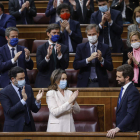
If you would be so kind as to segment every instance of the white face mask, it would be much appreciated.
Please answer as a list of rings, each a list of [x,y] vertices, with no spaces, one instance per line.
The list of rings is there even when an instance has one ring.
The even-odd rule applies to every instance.
[[[137,49],[140,47],[140,42],[136,42],[131,44],[132,48]]]
[[[95,36],[86,36],[88,37],[88,41],[91,43],[95,43],[96,42],[98,38],[97,39],[97,35],[93,35]]]

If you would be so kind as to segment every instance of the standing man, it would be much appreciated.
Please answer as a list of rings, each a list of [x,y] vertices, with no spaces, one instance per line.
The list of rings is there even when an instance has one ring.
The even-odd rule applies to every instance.
[[[5,34],[6,38],[8,43],[6,44],[2,47],[0,47],[0,79],[0,88],[4,88],[6,86],[10,83],[10,80],[8,76],[8,71],[13,67],[18,66],[22,67],[25,71],[25,79],[27,84],[29,84],[29,80],[27,76],[27,72],[26,69],[32,70],[33,68],[33,62],[31,58],[30,57],[30,51],[26,48],[23,46],[18,45],[18,34],[19,32],[17,28],[15,27],[10,27],[6,29]]]
[[[122,132],[136,132],[140,130],[139,121],[140,115],[139,110],[140,98],[140,94],[138,90],[134,85],[132,82],[132,80],[134,76],[134,72],[132,66],[128,65],[129,64],[125,64],[123,65],[118,67],[117,70],[117,75],[116,79],[118,82],[118,84],[122,86],[121,89],[121,91],[119,95],[116,112],[116,128],[112,129],[107,132],[107,137],[113,138],[117,132],[121,131]]]
[[[10,15],[13,15],[16,19],[16,23],[19,24],[31,24],[35,23],[33,21],[33,17],[35,17],[37,12],[36,9],[34,2],[34,0],[9,0],[9,11]]]
[[[38,94],[37,95],[35,100],[32,89],[30,85],[26,85],[25,82],[25,76],[24,69],[23,69],[20,67],[13,67],[9,72],[9,77],[11,81],[11,84],[7,86],[3,89],[0,92],[0,101],[2,105],[4,112],[5,120],[3,130],[3,132],[29,132],[36,131],[34,121],[32,116],[31,111],[35,113],[38,112],[41,106],[41,98],[42,98],[44,94],[44,90],[39,90]]]
[[[107,70],[111,71],[113,70],[113,66],[112,62],[111,53],[108,45],[100,42],[98,42],[99,33],[99,29],[98,25],[94,24],[89,24],[86,28],[87,38],[88,36],[88,42],[80,44],[77,47],[75,58],[73,65],[74,69],[78,70],[79,68],[80,70],[78,76],[77,87],[108,87],[109,85],[108,77],[106,69]]]
[[[61,29],[61,38],[60,42],[65,45],[68,46],[69,50],[69,52],[74,53],[76,52],[76,48],[78,44],[82,43],[82,39],[83,39],[80,26],[79,22],[71,19],[70,16],[70,6],[67,4],[63,3],[58,6],[56,11],[57,13],[61,18],[61,20],[56,24],[60,25]]]
[[[118,53],[122,52],[123,43],[121,37],[121,35],[123,31],[123,21],[121,13],[118,11],[110,8],[108,0],[97,0],[99,8],[99,10],[91,15],[91,19],[90,23],[99,25],[100,30],[99,41],[109,45],[110,48],[112,53]]]
[[[37,48],[37,54],[36,58],[38,71],[39,71],[37,76],[36,79],[35,86],[36,88],[45,87],[47,88],[50,84],[50,77],[52,73],[55,69],[60,68],[64,70],[68,68],[69,60],[69,52],[68,47],[64,45],[59,43],[58,41],[60,37],[60,28],[58,24],[50,24],[47,29],[46,31],[49,38],[49,39],[46,43],[42,45]]]
[[[6,28],[11,27],[16,27],[16,21],[14,17],[10,15],[4,13],[4,7],[2,3],[0,3],[0,47],[1,47],[7,43],[7,41],[5,37],[5,32]]]

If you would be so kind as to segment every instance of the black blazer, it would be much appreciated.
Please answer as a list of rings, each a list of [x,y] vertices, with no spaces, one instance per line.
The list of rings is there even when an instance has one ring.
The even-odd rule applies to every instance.
[[[21,9],[21,7],[19,3],[19,0],[9,0],[9,11],[10,15],[13,15],[16,19],[16,23],[18,24],[22,24],[23,20],[22,22],[22,17],[20,13],[19,14],[19,9]],[[27,24],[33,24],[34,22],[33,21],[33,17],[35,17],[37,12],[36,9],[34,2],[34,0],[26,0],[24,1],[29,1],[30,3],[30,7],[29,11],[26,7],[25,10],[24,8],[26,15]]]
[[[123,64],[128,64],[127,61],[129,59],[127,54],[129,53],[127,52],[133,52],[133,48],[132,47],[130,48],[129,49],[124,51],[123,54]],[[135,84],[136,87],[140,87],[140,67],[139,69],[139,73],[138,84]],[[134,67],[133,61],[132,60],[131,66]]]
[[[12,85],[10,84],[0,91],[0,101],[4,111],[5,120],[4,123],[3,132],[22,132],[23,130],[25,118],[25,108],[23,104],[21,102],[18,95]],[[31,111],[35,113],[39,111],[40,108],[37,107],[35,103],[35,100],[32,89],[30,85],[25,85],[25,91],[27,95],[28,99],[27,97],[26,103],[28,107],[29,111],[30,118],[31,122],[32,131],[36,131],[34,121],[32,116]]]
[[[89,24],[90,23],[90,19],[91,15],[94,11],[94,4],[93,0],[90,1],[90,9],[88,10],[86,6],[86,4],[88,0],[83,0],[83,13],[82,15],[82,10],[80,5],[79,0],[75,0],[76,4],[76,11],[73,10],[74,14],[73,15],[73,19],[79,21],[80,24]]]
[[[125,20],[130,22],[133,23],[132,17],[133,15],[134,10],[138,5],[139,7],[139,0],[129,0],[129,9],[126,5],[126,12],[125,10],[126,18]],[[111,7],[112,8],[120,11],[121,13],[123,10],[124,6],[124,2],[123,0],[120,4],[119,1],[120,0],[113,0]]]
[[[122,132],[132,132],[130,131],[136,132],[140,130],[140,119],[139,121],[140,115],[140,95],[138,90],[133,84],[132,82],[127,88],[121,100],[120,105],[117,105],[116,114],[116,126],[119,127]],[[119,99],[118,100],[119,102]]]
[[[49,44],[48,42],[42,45],[37,48],[37,53],[36,58],[38,71],[39,71],[37,76],[36,79],[35,83],[35,87],[39,88],[48,87],[50,84],[50,77],[52,73],[55,69],[53,55],[50,56],[50,61],[48,62],[46,62],[45,58],[47,54],[47,51]],[[69,60],[69,51],[67,46],[61,44],[61,49],[62,57],[59,61],[59,59],[57,59],[57,64],[56,68],[60,68],[64,70],[68,68]]]
[[[90,75],[91,65],[91,63],[86,64],[86,58],[87,58],[91,55],[89,42],[84,43],[80,44],[77,47],[75,58],[73,65],[74,69],[78,70],[79,68],[80,70],[80,71],[78,75],[77,86],[78,87],[87,87]],[[108,45],[98,42],[97,51],[98,49],[102,52],[102,56],[104,59],[104,63],[103,67],[97,58],[95,60],[95,67],[98,80],[100,88],[101,87],[109,87],[108,75],[106,70],[112,71],[113,70],[113,66],[112,61],[110,49]]]

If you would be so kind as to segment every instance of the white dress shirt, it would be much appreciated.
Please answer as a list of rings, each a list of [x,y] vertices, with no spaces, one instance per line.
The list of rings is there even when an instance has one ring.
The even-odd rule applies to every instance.
[[[122,18],[126,18],[126,14],[125,13],[126,9],[126,5],[124,0],[124,5],[122,13]]]
[[[79,0],[80,5],[82,13],[83,16],[83,0]]]
[[[53,43],[49,40],[48,39],[49,46],[50,44],[52,48],[54,46],[51,44],[55,44],[54,48],[55,50],[55,54],[56,52],[56,43]],[[57,56],[57,57],[59,61],[62,57],[63,56],[61,52],[61,56]],[[50,58],[48,59],[45,57],[46,62],[49,62]]]
[[[127,83],[127,84],[123,86],[123,89],[121,98],[122,98],[127,88],[132,82],[131,82]]]

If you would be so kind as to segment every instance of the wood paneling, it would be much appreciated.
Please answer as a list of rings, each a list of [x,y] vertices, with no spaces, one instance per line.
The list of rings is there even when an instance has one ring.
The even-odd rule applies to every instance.
[[[112,59],[114,68],[115,70],[118,66],[122,65],[123,59],[123,54],[121,53],[112,53]],[[70,53],[69,58],[69,64],[68,69],[73,69],[73,62],[75,57],[75,53]],[[34,63],[34,69],[38,68],[37,67],[36,60],[36,54],[33,54],[32,52],[31,57]]]
[[[108,140],[110,139],[106,137],[106,132],[88,132],[80,133],[82,132],[68,133],[60,133],[56,132],[58,133],[44,132],[21,132],[17,133],[17,132],[12,133],[14,132],[2,133],[1,131],[0,136],[0,140],[26,140],[24,139],[33,140]],[[139,140],[139,132],[123,133],[119,132],[121,133],[117,133],[114,139],[117,140]]]

